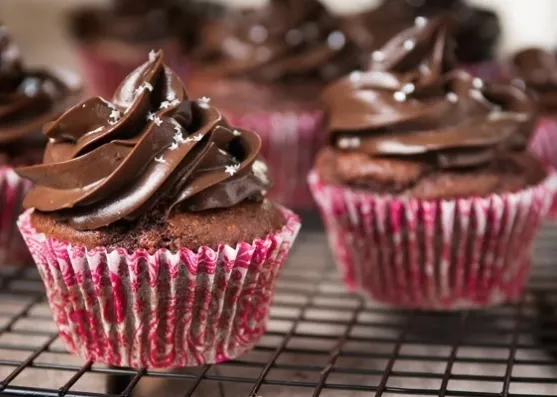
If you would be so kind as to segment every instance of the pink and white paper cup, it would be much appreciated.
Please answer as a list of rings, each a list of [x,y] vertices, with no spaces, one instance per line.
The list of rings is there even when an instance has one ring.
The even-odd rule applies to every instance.
[[[0,265],[16,265],[14,266],[28,265],[33,262],[29,252],[17,228],[17,219],[22,211],[22,203],[25,196],[30,188],[30,183],[17,175],[12,166],[0,166]]]
[[[535,132],[530,144],[530,151],[546,164],[557,169],[557,117],[553,118],[549,117],[543,117],[538,121]],[[549,211],[548,217],[553,220],[557,220],[557,196],[556,196]]]
[[[531,244],[557,190],[557,173],[553,172],[539,185],[514,193],[444,201],[429,201],[378,195],[322,182],[314,170],[309,177],[310,187],[323,216],[331,248],[338,267],[348,289],[365,294],[375,300],[400,307],[433,310],[452,310],[487,307],[518,299],[528,278],[530,267]]]
[[[92,249],[47,237],[34,229],[30,222],[31,209],[20,216],[18,225],[36,263],[46,288],[48,300],[58,327],[61,338],[70,351],[86,360],[120,366],[139,368],[169,368],[193,366],[221,362],[235,358],[252,348],[265,331],[276,279],[300,228],[300,220],[291,211],[284,210],[287,223],[281,230],[252,242],[239,242],[235,247],[220,245],[217,250],[202,246],[195,252],[185,248],[174,253],[161,248],[152,255],[143,249],[131,252],[121,249],[110,251],[104,247]]]
[[[269,165],[269,170],[273,183],[273,187],[269,193],[271,199],[287,207],[297,210],[312,210],[315,205],[307,183],[307,176],[313,166],[318,150],[322,147],[323,139],[323,122],[324,114],[322,110],[318,110],[303,112],[271,112],[238,114],[224,110],[223,112],[231,125],[256,131],[262,139],[262,147],[261,152],[263,157]]]

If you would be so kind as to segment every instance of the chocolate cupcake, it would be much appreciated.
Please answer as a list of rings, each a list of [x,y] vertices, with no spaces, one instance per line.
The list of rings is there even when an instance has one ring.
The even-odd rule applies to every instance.
[[[389,0],[384,2],[376,9],[344,18],[343,23],[343,30],[358,43],[364,53],[370,53],[382,47],[394,36],[404,29],[411,27],[415,23],[422,24],[429,18],[433,18],[444,13],[452,16],[452,34],[457,45],[455,51],[458,62],[465,65],[467,70],[485,79],[496,78],[499,74],[499,68],[491,62],[485,62],[493,59],[497,42],[501,33],[501,28],[496,14],[485,9],[471,6],[462,0]]]
[[[188,63],[184,56],[183,45],[191,43],[183,41],[185,27],[183,23],[189,16],[186,12],[187,8],[178,3],[177,0],[112,0],[108,6],[83,6],[72,12],[69,17],[69,30],[75,44],[88,90],[91,94],[110,97],[119,84],[126,76],[143,62],[145,54],[152,49],[160,48],[164,49],[167,62],[179,75],[187,75]]]
[[[77,100],[79,89],[78,79],[67,72],[25,68],[21,59],[19,50],[11,40],[5,27],[0,22],[0,182],[2,195],[0,207],[0,264],[22,264],[31,262],[28,252],[16,228],[16,220],[21,211],[21,202],[29,185],[15,174],[13,170],[14,166],[39,162],[46,142],[40,133],[43,124],[57,117]]]
[[[511,60],[508,74],[515,84],[525,87],[535,94],[536,99],[540,114],[535,133],[530,146],[531,151],[543,161],[557,168],[557,53],[537,48],[529,48],[516,53]],[[550,211],[550,218],[557,219],[557,198]]]
[[[489,306],[519,298],[529,272],[531,243],[557,189],[557,175],[546,168],[526,150],[536,117],[534,101],[521,89],[510,85],[490,85],[464,71],[454,69],[454,56],[446,19],[436,18],[424,25],[417,25],[397,35],[382,48],[367,71],[353,73],[328,87],[323,96],[328,108],[327,147],[322,150],[310,178],[310,185],[324,217],[335,258],[349,289],[365,293],[377,300],[406,307],[445,310]]]
[[[270,164],[275,185],[270,194],[279,202],[298,208],[309,208],[313,203],[304,177],[310,169],[321,143],[323,110],[318,96],[326,84],[359,66],[359,55],[357,47],[348,41],[340,30],[338,21],[316,0],[272,0],[265,8],[254,10],[240,11],[223,19],[220,23],[205,26],[202,43],[195,53],[196,64],[190,86],[195,95],[210,96],[212,101],[235,123],[246,128],[254,128],[261,134],[263,142],[263,153]]]
[[[220,362],[238,356],[253,346],[264,332],[276,278],[300,226],[299,220],[293,213],[266,200],[265,195],[270,183],[265,163],[259,158],[260,138],[252,131],[233,127],[204,99],[190,100],[179,77],[163,63],[162,53],[153,53],[148,61],[130,74],[117,90],[112,103],[95,96],[71,109],[44,130],[49,142],[41,165],[17,169],[18,173],[34,182],[34,187],[25,199],[26,212],[20,218],[19,227],[41,273],[60,333],[69,350],[87,360],[137,368],[170,368]]]

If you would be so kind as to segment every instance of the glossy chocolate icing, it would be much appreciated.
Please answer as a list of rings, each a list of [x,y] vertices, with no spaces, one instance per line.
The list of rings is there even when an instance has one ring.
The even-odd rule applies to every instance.
[[[204,70],[225,77],[244,77],[252,80],[267,81],[288,81],[306,79],[325,81],[336,79],[359,66],[359,51],[340,29],[339,23],[318,0],[270,0],[269,4],[261,9],[253,9],[228,16],[217,23],[206,27],[201,43],[195,55],[202,64]]]
[[[339,153],[339,164],[344,160],[352,166],[339,168],[352,169],[356,163],[354,154],[357,152],[360,171],[366,167],[371,174],[386,173],[389,179],[395,178],[401,167],[407,170],[401,174],[409,177],[408,184],[430,170],[459,169],[465,170],[491,163],[495,158],[525,149],[535,120],[535,105],[529,96],[519,87],[487,84],[463,71],[455,70],[453,49],[446,15],[426,22],[420,20],[412,27],[399,34],[373,55],[369,71],[355,72],[328,87],[324,94],[328,112],[328,141]]]
[[[347,36],[356,42],[361,50],[365,52],[370,52],[379,48],[401,31],[411,26],[417,18],[431,18],[443,13],[448,13],[453,17],[452,30],[458,46],[455,50],[459,62],[469,63],[487,60],[492,58],[501,30],[498,19],[495,13],[481,8],[472,7],[462,0],[385,0],[379,8],[343,18],[342,22],[343,30]]]
[[[529,48],[516,53],[512,60],[512,75],[521,81],[527,88],[532,90],[536,94],[539,105],[542,111],[547,113],[554,114],[557,109],[557,53],[553,51],[548,51],[538,48]]]
[[[46,126],[45,133],[49,139],[43,164],[16,170],[20,175],[33,181],[35,186],[25,199],[24,206],[53,214],[76,230],[92,230],[123,220],[136,220],[156,207],[168,213],[172,210],[195,211],[230,207],[247,200],[261,200],[270,184],[266,166],[258,157],[261,144],[259,136],[253,132],[231,127],[217,110],[210,106],[208,97],[194,101],[189,98],[181,80],[164,64],[162,53],[152,52],[149,61],[130,74],[117,90],[111,103],[95,96],[69,110],[56,121]]]

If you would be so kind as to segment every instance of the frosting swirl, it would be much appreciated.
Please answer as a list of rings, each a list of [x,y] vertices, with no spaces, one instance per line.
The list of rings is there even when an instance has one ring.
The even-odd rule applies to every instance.
[[[425,24],[420,22],[393,38],[379,51],[373,53],[370,69],[364,72],[355,72],[328,87],[323,95],[328,109],[328,140],[339,152],[364,154],[371,161],[380,158],[413,163],[423,169],[463,169],[482,166],[501,154],[525,148],[533,127],[535,105],[523,90],[512,86],[489,85],[465,72],[453,69],[453,46],[448,34],[447,19],[444,15]]]
[[[514,75],[524,84],[536,94],[539,106],[543,112],[553,112],[557,110],[557,53],[537,48],[529,48],[515,54],[511,62]]]
[[[163,62],[162,52],[150,54],[150,60],[131,73],[116,91],[112,103],[95,96],[69,110],[56,121],[45,126],[45,134],[49,139],[43,164],[16,170],[20,175],[33,181],[35,186],[23,202],[25,207],[53,213],[78,231],[96,229],[121,220],[134,221],[154,208],[165,208],[168,214],[174,208],[191,211],[231,207],[245,200],[261,200],[270,183],[265,164],[257,159],[261,145],[260,138],[254,132],[232,128],[215,108],[209,106],[209,99],[190,100],[180,79]]]
[[[379,7],[373,10],[342,18],[342,26],[347,35],[358,44],[359,48],[365,52],[370,52],[379,48],[402,30],[412,26],[416,18],[434,17],[442,13],[449,13],[453,17],[452,30],[458,46],[455,50],[457,58],[462,62],[476,62],[492,58],[496,43],[501,31],[496,13],[480,8],[472,7],[462,0],[424,0],[418,1],[396,0],[385,0]]]
[[[251,79],[267,81],[278,81],[308,78],[320,80],[332,80],[358,67],[358,48],[348,40],[339,28],[340,24],[317,0],[273,0],[264,8],[240,12],[222,19],[220,23],[207,25],[196,55],[213,74],[237,77],[247,77]]]
[[[28,70],[23,66],[18,49],[10,39],[5,28],[0,23],[0,145],[15,141],[39,130],[43,123],[57,117],[67,106],[77,92],[58,77],[44,70]]]

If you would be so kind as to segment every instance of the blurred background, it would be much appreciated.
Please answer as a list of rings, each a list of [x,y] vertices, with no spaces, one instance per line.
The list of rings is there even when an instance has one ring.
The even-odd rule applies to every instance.
[[[0,0],[0,18],[5,21],[12,35],[20,47],[28,64],[55,64],[77,69],[76,60],[72,53],[68,38],[64,30],[65,24],[64,15],[73,8],[87,3],[102,4],[107,0]],[[557,29],[554,22],[557,18],[557,0],[470,0],[471,3],[495,10],[500,17],[502,28],[502,36],[499,42],[498,55],[503,56],[523,47],[534,45],[550,48],[557,46]],[[379,0],[322,0],[330,9],[338,13],[352,13],[377,6]],[[220,0],[221,3],[237,6],[263,5],[266,0]],[[411,0],[418,3],[424,0]]]

